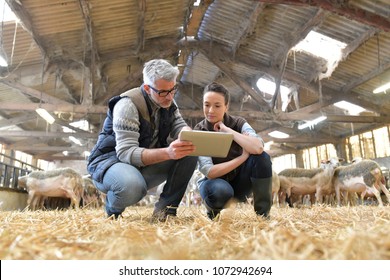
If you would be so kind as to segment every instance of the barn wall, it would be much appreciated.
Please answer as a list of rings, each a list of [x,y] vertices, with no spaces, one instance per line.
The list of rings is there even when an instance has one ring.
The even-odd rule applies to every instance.
[[[28,196],[26,192],[15,191],[15,190],[4,188],[0,188],[0,210],[8,211],[9,210],[23,210],[27,205],[27,196]]]

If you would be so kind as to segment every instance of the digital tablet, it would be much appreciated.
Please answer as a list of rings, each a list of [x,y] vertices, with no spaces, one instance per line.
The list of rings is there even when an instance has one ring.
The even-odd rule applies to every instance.
[[[189,155],[193,156],[199,156],[222,157],[226,157],[228,153],[232,143],[233,139],[233,134],[229,133],[218,132],[200,131],[192,130],[194,131],[181,131],[178,139],[183,140],[191,141],[196,147],[196,151]]]

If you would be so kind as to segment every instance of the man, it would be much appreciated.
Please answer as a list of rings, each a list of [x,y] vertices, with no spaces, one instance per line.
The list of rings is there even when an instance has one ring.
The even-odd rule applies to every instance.
[[[143,198],[149,190],[166,181],[152,216],[153,221],[165,221],[168,215],[176,216],[177,208],[186,190],[187,186],[196,166],[197,157],[187,156],[196,149],[191,142],[178,140],[178,136],[181,130],[191,130],[182,117],[174,100],[174,96],[177,90],[176,80],[179,73],[178,69],[165,60],[161,59],[156,59],[145,63],[143,71],[143,84],[138,88],[133,89],[110,99],[109,107],[102,131],[99,135],[97,143],[91,152],[88,162],[87,168],[97,188],[106,194],[106,211],[109,217],[113,215],[117,219],[127,206],[133,205]]]

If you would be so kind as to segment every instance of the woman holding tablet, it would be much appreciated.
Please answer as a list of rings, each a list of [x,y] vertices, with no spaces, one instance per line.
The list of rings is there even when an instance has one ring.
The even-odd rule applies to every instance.
[[[201,196],[204,204],[207,210],[207,214],[210,219],[215,219],[230,199],[234,198],[242,202],[247,201],[247,198],[253,193],[253,201],[256,214],[264,217],[268,217],[272,203],[272,163],[269,155],[264,150],[263,141],[243,117],[229,115],[228,112],[230,97],[228,90],[222,85],[217,83],[211,83],[204,88],[203,95],[203,110],[205,119],[197,124],[193,130],[225,132],[233,134],[233,142],[226,158],[222,158],[202,156],[198,157],[199,168],[201,172],[205,177],[198,182]]]

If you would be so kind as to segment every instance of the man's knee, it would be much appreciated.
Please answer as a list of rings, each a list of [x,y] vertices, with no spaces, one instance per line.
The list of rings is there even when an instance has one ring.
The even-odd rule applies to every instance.
[[[196,166],[198,158],[199,157],[192,156],[189,156],[185,157],[181,159],[180,158],[181,164],[186,164],[189,168],[194,170]]]
[[[123,201],[126,201],[126,204],[131,205],[135,204],[138,202],[147,195],[147,190],[146,186],[139,184],[127,184],[118,188],[116,194],[115,192],[116,197]]]

